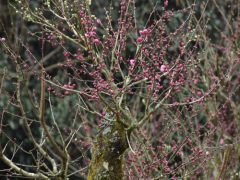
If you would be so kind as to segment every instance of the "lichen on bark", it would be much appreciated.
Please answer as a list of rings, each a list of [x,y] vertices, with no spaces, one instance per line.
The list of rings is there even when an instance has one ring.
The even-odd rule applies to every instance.
[[[92,158],[91,163],[88,174],[88,180],[122,180],[124,175],[123,170],[123,155],[125,151],[128,147],[128,144],[126,139],[124,127],[119,123],[115,121],[110,122],[104,121],[104,122],[99,129],[99,133],[94,142],[94,152]]]

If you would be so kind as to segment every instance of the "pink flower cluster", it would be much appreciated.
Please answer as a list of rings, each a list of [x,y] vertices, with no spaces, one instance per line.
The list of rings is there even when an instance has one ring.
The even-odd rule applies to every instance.
[[[144,31],[141,30],[139,31],[140,35],[144,35],[148,34],[148,30],[146,29],[142,30]]]
[[[143,41],[144,40],[144,42],[148,42],[148,38],[151,37],[151,30],[149,31],[146,29],[142,30],[139,31],[139,32],[141,36],[142,36],[146,35],[144,39],[143,38],[142,37],[138,37],[137,40],[139,43],[142,43]]]
[[[96,36],[96,32],[94,32],[98,29],[94,28],[90,30],[90,32],[85,33],[85,37],[88,39],[93,38]]]

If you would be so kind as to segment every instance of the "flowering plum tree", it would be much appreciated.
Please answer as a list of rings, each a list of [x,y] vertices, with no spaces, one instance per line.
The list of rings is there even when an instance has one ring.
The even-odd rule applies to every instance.
[[[22,17],[22,25],[25,20],[40,26],[36,32],[29,30],[27,35],[36,37],[41,44],[41,57],[35,56],[23,39],[24,25],[17,34],[13,32],[14,42],[11,42],[11,38],[2,21],[0,21],[5,34],[1,39],[1,48],[8,56],[9,62],[16,68],[3,71],[0,95],[4,92],[4,84],[8,78],[16,88],[12,94],[8,94],[9,98],[1,116],[0,134],[10,141],[4,145],[0,143],[0,159],[11,168],[7,172],[9,177],[14,175],[37,179],[66,179],[76,177],[90,180],[151,179],[223,179],[238,178],[240,167],[239,156],[240,150],[238,146],[239,138],[240,107],[239,74],[240,55],[239,46],[239,27],[240,1],[229,2],[228,11],[215,1],[191,3],[185,1],[186,7],[181,10],[169,9],[169,1],[152,3],[152,9],[145,23],[139,23],[139,18],[136,14],[138,4],[133,0],[121,0],[116,4],[110,3],[109,10],[105,10],[105,19],[98,19],[91,9],[91,1],[73,0],[45,0],[34,9],[29,0],[19,0],[19,8],[8,2],[12,21],[13,10]],[[9,126],[5,113],[22,120],[25,124],[26,130],[35,149],[25,151],[21,144],[10,138],[3,130]],[[15,147],[13,158],[19,150],[31,155],[34,161],[27,166],[15,162],[4,154],[6,148],[11,145]],[[58,110],[67,112],[68,106],[72,109],[68,116],[72,118],[70,129],[61,128],[55,114]],[[211,13],[220,13],[223,24],[217,26],[211,25],[210,17],[206,13],[208,6],[214,7]],[[64,61],[54,60],[54,65],[47,63],[47,58],[62,50]],[[79,157],[75,159],[71,157],[71,144],[80,149]],[[40,125],[38,132],[42,136],[37,140],[31,128],[32,123]],[[32,75],[35,83],[42,85],[34,91],[28,84]],[[63,79],[50,74],[53,68],[61,69]],[[216,29],[217,39],[212,40],[209,38],[211,31],[210,27]],[[52,100],[61,98],[62,105],[52,105]],[[45,54],[46,48],[50,46],[55,49],[53,53]],[[31,102],[32,109],[25,106],[25,101]],[[71,100],[72,105],[65,106],[63,102]],[[10,106],[14,106],[15,112],[8,111]],[[34,112],[35,117],[29,117],[29,111]],[[75,164],[79,159],[83,159],[80,165]],[[51,117],[47,117],[47,111],[51,112]],[[26,95],[24,100],[22,97],[23,91]],[[117,8],[117,15],[112,11]],[[48,120],[52,122],[52,129],[49,124]]]

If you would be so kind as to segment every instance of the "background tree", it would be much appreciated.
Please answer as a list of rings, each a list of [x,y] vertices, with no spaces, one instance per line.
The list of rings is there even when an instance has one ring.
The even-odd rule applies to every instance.
[[[142,1],[133,1],[105,2],[107,7],[98,9],[99,1],[43,1],[35,2],[25,0],[5,3],[9,5],[9,17],[7,23],[11,23],[11,28],[6,28],[3,17],[0,22],[3,33],[1,40],[2,51],[9,64],[2,72],[2,80],[0,93],[4,108],[1,117],[1,136],[0,158],[11,169],[4,169],[5,176],[22,176],[37,179],[124,179],[159,179],[163,178],[174,179],[180,178],[185,179],[238,178],[239,160],[238,136],[239,132],[239,49],[238,45],[239,9],[239,1],[217,3],[213,0],[204,2],[175,1],[153,2],[141,9]],[[8,130],[20,125],[27,136],[27,140],[32,143],[32,147],[24,148],[24,144]],[[220,21],[211,21],[210,16],[221,17]],[[25,154],[29,161],[20,158]],[[11,157],[7,151],[13,152]],[[35,37],[39,43],[34,42]],[[141,16],[138,9],[142,10]]]

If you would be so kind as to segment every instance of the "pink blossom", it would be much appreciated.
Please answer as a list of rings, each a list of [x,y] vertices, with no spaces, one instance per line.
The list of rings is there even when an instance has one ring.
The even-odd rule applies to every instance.
[[[145,34],[145,36],[148,32],[147,28],[146,30],[145,28],[143,31],[143,34]]]
[[[224,139],[220,139],[220,144],[223,144],[224,143]]]
[[[2,38],[1,41],[5,42],[5,38]]]
[[[206,155],[208,156],[210,154],[207,150]]]
[[[53,35],[51,39],[53,40],[57,39],[57,36],[55,35]]]
[[[66,90],[65,95],[69,95],[70,94],[68,90],[67,92]]]
[[[166,70],[166,66],[165,65],[161,65],[161,70],[160,68],[161,72],[165,72]]]
[[[154,119],[153,118],[153,114],[150,115],[150,120]]]
[[[88,38],[89,38],[91,37],[87,34],[89,33],[85,33],[85,37]]]
[[[94,39],[94,43],[98,45],[100,44],[100,41],[98,39]]]
[[[110,94],[115,94],[113,90],[109,90]]]
[[[133,67],[135,64],[135,60],[131,59],[130,62],[130,63]]]
[[[98,18],[97,20],[97,23],[100,24],[101,24],[101,22]]]
[[[69,52],[64,51],[63,53],[65,57],[69,57],[71,56],[67,53]]]
[[[141,43],[143,40],[140,36],[137,40],[137,41]]]
[[[62,87],[67,88],[68,88],[68,86],[66,84]]]
[[[89,32],[89,34],[90,38],[95,37],[96,33],[93,31]]]
[[[197,95],[201,96],[199,95],[203,94],[199,91],[197,93]]]
[[[144,35],[144,32],[141,30],[139,31],[140,35]]]

